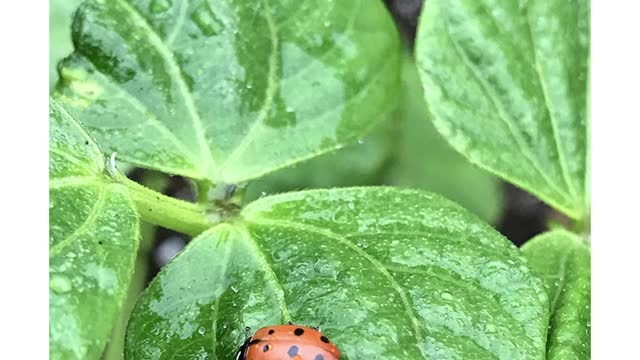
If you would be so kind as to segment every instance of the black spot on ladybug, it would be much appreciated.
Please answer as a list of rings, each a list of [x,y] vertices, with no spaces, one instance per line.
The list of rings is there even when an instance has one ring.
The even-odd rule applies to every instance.
[[[270,335],[271,335],[275,333],[275,330],[271,329],[268,331],[269,336]]]
[[[298,347],[294,345],[289,348],[288,353],[289,357],[293,358],[293,357],[297,355],[298,353],[299,348]]]
[[[327,337],[323,335],[323,336],[320,337],[320,340],[325,343],[329,343],[330,342],[328,338]]]
[[[270,349],[272,347],[268,344],[267,344],[263,346],[263,352],[268,352]]]
[[[315,356],[314,360],[324,360],[324,356],[320,354],[319,354]]]
[[[297,336],[301,336],[304,332],[305,331],[301,328],[297,328],[294,330],[294,334]]]

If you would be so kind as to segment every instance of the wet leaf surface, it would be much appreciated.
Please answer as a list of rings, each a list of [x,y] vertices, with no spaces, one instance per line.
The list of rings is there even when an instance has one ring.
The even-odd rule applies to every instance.
[[[98,359],[117,319],[129,283],[138,244],[138,224],[137,215],[126,189],[122,186],[110,183],[105,172],[102,153],[76,120],[59,104],[52,99],[50,106],[49,218],[49,228],[49,343],[51,359]]]
[[[544,359],[548,306],[547,296],[540,280],[532,275],[519,252],[510,242],[469,212],[441,197],[424,192],[386,188],[349,188],[345,189],[307,191],[263,198],[247,206],[237,222],[217,226],[196,238],[159,273],[136,305],[127,333],[126,354],[128,359],[230,359],[244,339],[244,326],[256,328],[290,321],[311,326],[322,324],[322,329],[342,350],[344,359]]]
[[[117,151],[122,160],[141,166],[198,179],[208,179],[215,183],[235,183],[242,182],[355,141],[385,113],[394,107],[401,49],[399,36],[382,2],[356,1],[217,1],[125,0],[86,2],[80,9],[73,26],[75,53],[65,61],[55,96],[78,112],[105,152]]]
[[[297,190],[370,185],[390,185],[427,190],[442,195],[478,215],[491,224],[496,223],[501,213],[502,198],[501,183],[497,177],[478,167],[453,149],[436,130],[424,101],[423,92],[413,59],[406,56],[404,62],[399,109],[378,125],[357,143],[336,151],[275,172],[249,183],[244,201],[249,202],[262,196]]]
[[[550,314],[549,331],[547,339],[547,360],[586,360],[591,358],[590,351],[591,327],[591,292],[590,281],[591,275],[590,260],[590,248],[575,234],[562,230],[557,230],[540,235],[526,243],[522,248],[522,252],[529,261],[530,266],[543,280],[550,299]]]
[[[519,1],[435,0],[425,1],[416,42],[416,53],[426,98],[438,129],[457,150],[479,165],[524,188],[572,218],[581,219],[589,214],[588,187],[588,140],[589,22],[590,6],[587,0]]]

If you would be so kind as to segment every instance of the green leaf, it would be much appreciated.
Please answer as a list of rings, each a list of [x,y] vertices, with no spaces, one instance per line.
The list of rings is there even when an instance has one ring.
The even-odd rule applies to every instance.
[[[522,249],[524,254],[533,270],[538,273],[543,280],[550,300],[550,313],[549,332],[547,338],[547,360],[553,360],[582,360],[590,359],[591,314],[590,303],[591,292],[590,281],[591,272],[590,267],[590,248],[575,234],[562,230],[556,230],[538,236],[526,243]]]
[[[72,13],[80,4],[84,0],[49,0],[50,11],[49,12],[49,78],[49,86],[50,91],[58,80],[58,76],[56,69],[58,62],[73,51],[73,46],[71,38],[71,27]]]
[[[405,56],[400,96],[402,100],[398,110],[364,137],[358,143],[275,172],[250,183],[245,196],[245,202],[249,202],[267,194],[275,194],[295,190],[383,184],[422,189],[437,193],[458,203],[490,223],[497,222],[501,212],[502,199],[501,184],[498,178],[474,165],[452,148],[437,131],[429,119],[429,114],[425,105],[422,88],[415,65],[410,57]]]
[[[588,142],[587,123],[589,64],[589,22],[590,6],[588,0],[538,0],[516,1],[462,0],[434,0],[425,2],[417,36],[416,53],[426,98],[438,129],[453,146],[473,162],[530,191],[554,207],[575,219],[588,217],[588,161],[587,152]]]
[[[124,186],[111,183],[105,172],[103,156],[97,146],[75,119],[55,100],[50,101],[49,215],[50,219],[49,242],[49,342],[51,359],[99,359],[122,305],[133,269],[139,234],[137,215],[132,202]]]
[[[386,176],[386,183],[391,185],[424,189],[441,195],[456,202],[491,224],[495,224],[501,214],[502,199],[501,184],[498,178],[471,163],[451,147],[436,130],[424,101],[423,92],[415,64],[411,58],[407,57],[404,62],[403,81],[403,100],[400,107],[398,122],[400,126],[394,163]]]
[[[359,1],[219,1],[123,0],[105,1],[93,0],[80,7],[74,21],[73,30],[75,53],[64,61],[56,96],[77,111],[105,152],[117,151],[122,160],[141,166],[198,179],[207,179],[215,183],[237,183],[252,179],[299,161],[333,150],[356,140],[382,115],[395,106],[394,91],[398,81],[401,43],[390,16],[381,2]]]
[[[263,198],[246,207],[237,222],[217,226],[194,239],[185,250],[161,271],[144,293],[133,312],[127,335],[126,354],[129,359],[154,359],[231,358],[244,338],[244,326],[256,328],[288,321],[308,325],[322,324],[323,331],[341,348],[345,359],[543,359],[548,312],[547,296],[540,280],[532,274],[519,252],[509,241],[469,212],[441,197],[418,191],[383,188],[349,188],[343,189],[307,191]]]

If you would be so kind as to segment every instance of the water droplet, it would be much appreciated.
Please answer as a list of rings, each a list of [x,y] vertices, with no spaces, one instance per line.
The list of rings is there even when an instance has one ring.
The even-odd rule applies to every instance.
[[[155,14],[159,14],[164,12],[171,8],[172,4],[172,0],[152,0],[150,4],[150,11]]]
[[[205,333],[205,329],[204,327],[200,327],[198,330],[198,333],[202,335]]]
[[[444,292],[442,293],[440,294],[442,295],[440,295],[442,299],[449,301],[449,300],[453,300],[453,296],[450,293]]]
[[[358,144],[364,144],[364,140],[362,139],[360,139],[356,142],[358,142]]]
[[[67,277],[61,276],[55,275],[57,276],[53,276],[50,280],[50,287],[54,292],[59,293],[65,293],[71,290],[72,287],[71,282]]]
[[[231,285],[231,290],[235,293],[239,292],[238,291],[238,289],[232,286]]]

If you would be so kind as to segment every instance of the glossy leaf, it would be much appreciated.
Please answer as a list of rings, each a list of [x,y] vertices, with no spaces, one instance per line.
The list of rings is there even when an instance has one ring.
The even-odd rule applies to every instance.
[[[589,214],[587,180],[588,176],[587,155],[588,139],[587,124],[589,56],[589,22],[590,6],[588,0],[540,0],[518,1],[466,0],[435,0],[425,2],[417,36],[416,53],[426,98],[438,129],[457,150],[479,165],[528,190],[572,218],[583,219]]]
[[[309,325],[322,324],[322,329],[341,349],[345,359],[543,359],[548,310],[547,296],[539,279],[533,276],[519,252],[509,241],[469,212],[441,197],[422,192],[389,188],[348,188],[343,189],[307,191],[263,198],[247,206],[237,222],[217,226],[194,239],[187,248],[162,270],[147,289],[134,309],[127,334],[126,353],[128,359],[230,359],[244,338],[244,326],[256,328],[288,321]]]
[[[432,124],[424,101],[422,88],[413,59],[406,56],[404,62],[399,109],[357,143],[336,151],[275,172],[250,183],[245,196],[245,201],[250,202],[261,196],[297,190],[383,184],[422,189],[434,192],[458,203],[490,223],[497,222],[501,213],[502,196],[500,182],[497,177],[479,168],[457,152],[445,141]]]
[[[121,185],[110,183],[106,174],[102,153],[76,120],[59,104],[52,99],[50,107],[49,215],[50,219],[49,238],[49,343],[51,359],[99,359],[104,346],[117,319],[132,274],[138,242],[138,221],[134,206],[125,188]]]
[[[492,224],[497,222],[501,213],[502,198],[501,183],[497,177],[478,167],[457,152],[443,139],[434,126],[424,100],[422,88],[413,59],[407,58],[404,63],[402,89],[402,100],[397,119],[399,127],[394,161],[386,176],[385,182],[391,185],[424,189],[441,195],[456,202]]]
[[[198,179],[207,179],[215,183],[239,183],[354,142],[383,114],[395,106],[394,97],[401,51],[399,36],[382,2],[358,1],[253,1],[121,0],[107,1],[93,0],[84,4],[75,17],[73,34],[76,52],[64,62],[56,96],[77,111],[105,151],[117,151],[121,159],[141,166]]]
[[[586,360],[591,358],[590,351],[591,321],[590,248],[580,239],[576,235],[563,230],[557,230],[540,235],[526,243],[522,250],[532,269],[539,274],[543,280],[550,299],[550,312],[549,333],[547,339],[547,360]]]

